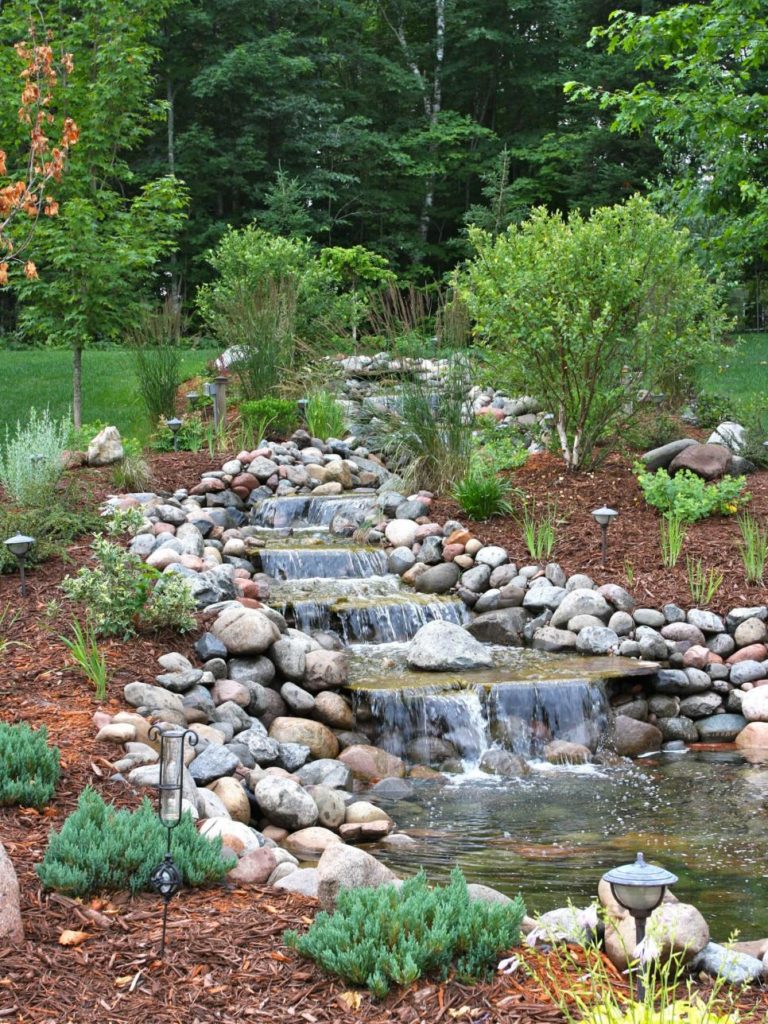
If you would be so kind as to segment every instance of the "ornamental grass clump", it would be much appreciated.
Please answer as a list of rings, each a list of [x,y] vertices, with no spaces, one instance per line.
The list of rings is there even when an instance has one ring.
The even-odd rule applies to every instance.
[[[513,508],[508,498],[514,491],[508,481],[492,473],[482,472],[480,468],[473,468],[468,475],[459,482],[453,492],[453,497],[458,503],[463,513],[476,521],[489,519],[495,516],[511,515]]]
[[[341,438],[346,431],[343,408],[332,393],[326,390],[319,390],[310,396],[307,402],[305,413],[307,428],[311,436],[325,441],[329,438]]]
[[[43,861],[36,870],[44,888],[80,898],[104,891],[129,890],[135,892],[149,888],[150,873],[162,860],[166,850],[167,833],[146,797],[134,812],[106,803],[94,789],[88,787],[81,793],[76,809],[67,817],[60,831],[52,831]],[[223,857],[221,838],[210,840],[198,833],[190,815],[185,813],[173,833],[173,857],[186,886],[198,886],[220,880],[235,863],[235,859]]]
[[[0,806],[17,805],[42,808],[52,799],[60,774],[60,753],[57,747],[49,746],[47,732],[44,726],[34,731],[24,723],[13,725],[0,723]]]
[[[341,890],[334,914],[320,912],[304,936],[290,930],[283,935],[286,944],[313,959],[327,972],[339,975],[349,983],[366,986],[378,998],[385,996],[393,984],[406,985],[427,974],[443,980],[453,968],[459,981],[470,981],[490,976],[500,954],[520,942],[520,924],[526,910],[519,896],[505,905],[471,900],[461,871],[455,867],[448,885],[429,888],[424,871],[404,882],[400,890],[391,885],[379,887]]]

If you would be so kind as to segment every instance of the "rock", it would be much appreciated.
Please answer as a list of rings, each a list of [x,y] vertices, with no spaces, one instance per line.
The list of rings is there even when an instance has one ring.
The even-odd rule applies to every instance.
[[[507,552],[503,547],[494,545],[489,545],[481,548],[475,555],[475,562],[479,565],[486,565],[492,570],[497,568],[509,561]]]
[[[106,426],[88,443],[87,456],[87,464],[94,467],[110,465],[120,461],[124,458],[124,450],[119,432],[115,426]]]
[[[591,752],[587,747],[581,744],[559,739],[549,741],[545,747],[543,753],[545,760],[554,764],[582,764],[589,763],[592,757]]]
[[[470,883],[466,885],[470,900],[495,904],[506,905],[512,902],[511,898],[491,887],[478,883]]]
[[[317,860],[328,847],[344,845],[338,835],[328,829],[317,826],[312,826],[295,832],[288,836],[284,843],[286,849],[300,860]]]
[[[571,651],[575,649],[578,641],[578,635],[570,630],[558,629],[548,626],[543,626],[535,630],[531,644],[534,649],[554,653],[565,651]]]
[[[209,790],[220,800],[230,817],[234,820],[247,825],[251,819],[250,805],[247,794],[240,782],[229,776],[225,776],[216,780],[210,784]]]
[[[293,743],[280,743],[279,748],[278,759],[283,768],[288,772],[293,773],[305,764],[311,755],[311,751],[306,745]]]
[[[491,667],[494,661],[490,650],[476,640],[469,632],[459,625],[442,620],[434,620],[421,627],[409,645],[406,658],[409,667],[429,671],[460,671],[479,668]]]
[[[737,748],[746,750],[755,749],[768,751],[768,722],[750,722],[745,727],[736,737],[735,744]]]
[[[764,643],[751,644],[736,651],[727,658],[727,665],[734,665],[744,661],[754,661],[761,662],[768,658],[768,646]]]
[[[291,869],[276,881],[270,882],[275,888],[313,898],[317,898],[318,893],[319,877],[317,869],[313,868],[297,869],[289,864],[281,864],[278,868]]]
[[[621,756],[635,757],[645,753],[654,752],[660,750],[663,738],[661,731],[653,725],[619,714],[615,720],[615,750]]]
[[[301,681],[305,673],[305,664],[306,650],[305,646],[301,641],[282,636],[269,648],[269,656],[284,679],[295,682]]]
[[[258,832],[246,825],[227,818],[209,818],[200,825],[199,833],[210,839],[221,837],[223,844],[231,849],[239,855],[245,854],[261,848],[264,844],[263,838]]]
[[[218,615],[211,628],[211,633],[224,644],[230,654],[241,655],[255,655],[265,653],[280,637],[280,632],[276,625],[259,610],[245,608],[239,605],[229,605]]]
[[[667,468],[676,456],[686,449],[699,443],[695,439],[685,438],[667,444],[651,450],[641,456],[641,460],[649,471],[655,471],[661,468]]]
[[[246,853],[227,874],[227,881],[236,884],[265,884],[268,880],[277,866],[277,859],[273,850],[267,847],[263,847]]]
[[[733,421],[724,421],[718,425],[707,440],[708,445],[723,445],[733,453],[738,453],[743,446],[745,438],[745,431],[742,425]]]
[[[481,771],[505,778],[517,778],[527,775],[530,771],[528,764],[522,757],[506,750],[491,748],[483,753],[478,766]]]
[[[731,664],[730,675],[730,681],[735,686],[741,686],[743,683],[752,682],[763,679],[768,675],[768,663],[751,660],[744,660]]]
[[[677,902],[665,902],[650,915],[647,926],[646,953],[649,959],[666,962],[672,959],[681,964],[689,962],[706,947],[709,941],[709,929],[703,917],[697,909],[691,905]],[[613,924],[609,922],[606,927],[605,942],[606,953],[617,968],[623,971],[627,966],[627,957],[633,958],[636,940],[634,920],[627,915]]]
[[[297,778],[304,786],[321,785],[334,789],[351,790],[353,775],[351,768],[339,760],[333,759],[319,759],[301,767],[296,773]]]
[[[590,626],[580,631],[577,638],[576,649],[581,653],[598,655],[607,654],[618,649],[619,639],[616,633],[607,627],[598,627]]]
[[[280,694],[290,710],[300,716],[303,716],[312,712],[315,705],[315,698],[305,690],[293,683],[287,682],[280,689]]]
[[[766,972],[762,959],[710,942],[697,955],[689,965],[694,973],[704,972],[712,977],[723,979],[727,984],[743,985],[759,981]]]
[[[760,686],[752,689],[745,693],[742,702],[742,713],[748,722],[759,722],[768,723],[768,686]],[[732,677],[735,670],[738,666],[734,666],[731,673]]]
[[[251,699],[251,695],[248,687],[241,683],[226,679],[221,679],[215,683],[210,693],[215,705],[219,706],[228,702],[233,702],[241,707],[246,708],[249,704]]]
[[[202,787],[197,790],[197,808],[200,819],[217,818],[231,818],[231,816],[220,798],[211,790],[205,787]]]
[[[698,742],[698,731],[693,720],[685,716],[681,715],[674,718],[667,718],[658,720],[657,725],[665,741],[681,741],[687,744]]]
[[[228,673],[230,678],[238,682],[247,683],[253,682],[266,686],[273,682],[275,675],[275,669],[271,660],[262,655],[252,658],[232,658],[228,664]]]
[[[452,589],[458,582],[460,574],[460,569],[456,562],[439,564],[428,568],[418,576],[415,582],[415,588],[418,593],[443,594]]]
[[[24,942],[24,933],[20,907],[20,892],[15,869],[3,845],[0,842],[0,944],[12,946],[17,946]]]
[[[136,729],[131,723],[111,723],[102,727],[95,737],[96,741],[105,741],[120,744],[136,740]]]
[[[706,480],[712,480],[722,476],[727,472],[730,465],[732,453],[724,446],[717,444],[696,444],[687,447],[675,456],[669,466],[669,471],[672,476],[681,469],[687,469]]]
[[[687,614],[687,622],[699,628],[705,634],[716,634],[725,632],[725,626],[721,618],[715,614],[701,609],[691,609]]]
[[[660,629],[665,626],[666,622],[665,616],[662,612],[655,609],[647,608],[636,608],[633,613],[634,622],[638,625],[643,625],[651,627],[655,629]]]
[[[306,791],[312,798],[317,808],[317,821],[322,827],[332,830],[336,830],[344,823],[346,816],[346,803],[344,798],[337,790],[321,785],[307,786]]]
[[[654,689],[661,694],[686,696],[692,693],[703,692],[711,688],[711,680],[706,673],[694,668],[689,668],[684,671],[676,669],[668,669],[660,670],[657,674]]]
[[[478,616],[466,627],[466,631],[478,641],[509,646],[521,646],[523,642],[523,630],[531,616],[521,607],[508,607],[484,613]]]
[[[695,624],[688,622],[682,622],[678,621],[663,626],[661,630],[661,634],[664,639],[676,642],[686,642],[701,646],[705,646],[705,636],[701,629]]]
[[[368,745],[353,745],[345,749],[339,756],[339,760],[352,772],[355,777],[364,781],[373,781],[389,777],[395,777],[402,778],[405,774],[405,765],[400,758],[376,747]],[[324,784],[328,785],[327,780],[323,779]]]
[[[697,728],[700,740],[707,743],[733,742],[747,725],[747,720],[740,714],[717,714],[697,722]]]
[[[359,849],[342,845],[338,842],[327,849],[321,857],[317,868],[319,880],[318,898],[322,907],[330,912],[336,903],[339,893],[342,889],[375,888],[385,884],[391,884],[397,880],[393,872],[369,854]]]
[[[754,644],[763,643],[768,635],[768,630],[764,621],[755,617],[747,619],[738,625],[734,632],[734,640],[737,646],[742,648]]]
[[[269,776],[265,776],[255,787],[254,796],[263,814],[273,823],[293,832],[314,825],[318,818],[318,808],[311,796],[294,780]]]
[[[269,730],[269,737],[280,743],[297,743],[308,747],[313,757],[319,759],[335,758],[340,750],[338,741],[331,731],[322,723],[306,719],[299,718],[277,717],[271,724]]]
[[[320,649],[309,651],[305,658],[305,672],[303,683],[306,689],[313,693],[319,693],[326,690],[334,690],[346,684],[348,676],[348,661],[345,652]]]
[[[389,572],[399,575],[401,575],[409,569],[415,564],[416,559],[410,547],[401,546],[396,548],[389,554],[387,566]]]
[[[411,548],[415,541],[418,527],[416,523],[409,519],[392,519],[387,525],[385,529],[385,537],[394,548],[404,547]]]
[[[183,711],[183,702],[181,696],[172,693],[164,688],[138,681],[125,685],[124,690],[124,695],[127,702],[134,707],[143,707],[160,710],[174,710],[179,712]]]
[[[487,589],[489,585],[491,570],[489,566],[485,565],[477,565],[461,574],[461,585],[466,588],[476,593],[481,593]]]
[[[554,613],[550,624],[556,628],[567,626],[569,621],[579,615],[593,615],[603,620],[607,620],[612,612],[611,607],[601,594],[593,590],[580,588],[568,592]]]
[[[189,768],[190,775],[197,784],[204,785],[224,776],[231,776],[240,763],[239,758],[223,745],[210,744],[207,748],[195,757]]]
[[[352,730],[355,726],[355,717],[347,701],[339,694],[330,691],[326,691],[318,694],[314,702],[314,714],[318,720],[332,728],[344,730]]]
[[[693,719],[703,718],[709,715],[715,714],[722,706],[721,698],[717,693],[709,692],[691,695],[682,699],[680,705],[680,715]]]

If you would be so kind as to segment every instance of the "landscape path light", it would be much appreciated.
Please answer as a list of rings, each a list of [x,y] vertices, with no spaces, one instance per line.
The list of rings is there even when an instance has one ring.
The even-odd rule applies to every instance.
[[[634,863],[621,866],[605,873],[602,880],[609,884],[613,895],[617,902],[630,913],[635,922],[636,936],[636,944],[639,945],[645,937],[647,920],[650,915],[662,902],[666,888],[678,882],[677,876],[663,868],[649,864],[645,861],[643,853],[639,852]],[[638,972],[637,985],[637,1002],[642,1001],[645,992],[642,974]]]
[[[35,538],[21,534],[17,534],[12,537],[5,540],[5,545],[16,558],[19,564],[21,589],[21,595],[26,597],[27,593],[25,574],[25,561],[28,554],[35,542]]]
[[[600,527],[601,531],[602,565],[605,567],[607,563],[607,538],[608,528],[613,519],[618,515],[617,511],[604,506],[600,508],[593,510],[592,515]]]
[[[40,465],[45,459],[45,455],[42,453],[36,453],[29,456],[32,464],[36,467]]]
[[[175,417],[166,420],[166,424],[173,434],[173,441],[174,451],[178,452],[178,434],[182,424],[182,420],[177,417]]]
[[[171,899],[181,889],[182,879],[171,853],[172,830],[180,824],[182,816],[184,753],[186,742],[193,748],[198,743],[198,735],[190,730],[177,726],[165,726],[153,725],[149,731],[149,738],[160,743],[159,759],[158,810],[160,821],[167,831],[167,846],[163,861],[155,868],[150,877],[150,885],[164,900],[161,943],[158,956],[163,959],[165,948],[168,907]]]

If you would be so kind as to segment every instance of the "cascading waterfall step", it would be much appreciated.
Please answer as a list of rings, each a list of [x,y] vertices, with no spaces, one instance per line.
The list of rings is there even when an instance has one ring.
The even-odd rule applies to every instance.
[[[260,570],[277,580],[320,579],[363,579],[375,576],[384,576],[387,572],[387,555],[380,549],[339,545],[335,547],[267,547],[258,552],[254,560]]]
[[[377,508],[377,498],[375,494],[354,496],[318,496],[306,495],[265,498],[255,506],[252,512],[251,521],[253,525],[277,529],[299,526],[310,527],[329,526],[336,516],[343,516],[360,522]]]

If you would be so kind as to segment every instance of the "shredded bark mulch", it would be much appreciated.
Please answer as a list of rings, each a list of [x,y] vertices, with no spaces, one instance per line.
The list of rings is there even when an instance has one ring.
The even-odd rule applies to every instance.
[[[41,812],[26,808],[0,808],[0,837],[19,875],[26,939],[20,948],[0,948],[0,1019],[26,1024],[235,1024],[244,1021],[306,1021],[312,1024],[349,1020],[378,1024],[452,1021],[519,1024],[561,1024],[565,1020],[552,1002],[546,986],[517,973],[474,986],[423,981],[394,992],[380,1002],[328,975],[281,944],[283,930],[308,926],[318,908],[313,900],[262,887],[231,889],[226,886],[183,892],[170,905],[167,958],[157,961],[162,903],[156,896],[119,894],[83,903],[41,891],[34,869],[42,858],[51,828],[59,828],[87,783],[120,806],[137,806],[142,794],[110,779],[116,747],[95,741],[94,712],[123,710],[122,686],[135,679],[153,682],[157,656],[171,649],[190,654],[192,641],[171,632],[102,644],[110,668],[109,699],[97,706],[88,684],[71,664],[59,636],[67,630],[72,614],[63,606],[55,607],[60,579],[88,561],[90,537],[71,545],[65,559],[53,559],[29,571],[29,596],[21,598],[16,575],[0,576],[0,640],[9,641],[2,655],[0,718],[45,726],[62,755],[62,778],[53,802]],[[547,458],[532,461],[514,482],[538,497],[556,496],[565,519],[556,554],[568,572],[579,570],[623,583],[623,547],[636,564],[635,596],[649,604],[665,598],[688,604],[679,573],[669,576],[654,568],[655,514],[642,508],[632,474],[615,463],[591,477],[568,477]],[[220,458],[180,453],[154,457],[153,469],[167,491],[193,484],[200,472],[220,466]],[[734,539],[735,523],[715,519],[696,527],[689,540],[696,555],[723,553]],[[623,513],[612,528],[610,565],[605,572],[599,568],[599,537],[588,512],[605,501]],[[510,544],[511,554],[522,551],[518,529],[510,519],[475,525],[484,541]],[[83,502],[96,502],[112,491],[108,470],[77,473]],[[732,552],[723,605],[764,601],[763,590],[739,587]],[[749,991],[739,999],[744,1024],[763,1024],[768,1017],[768,996]],[[750,478],[754,511],[768,511],[768,473]],[[436,516],[456,515],[452,502],[436,501]],[[76,946],[59,944],[64,931],[79,933]]]

